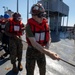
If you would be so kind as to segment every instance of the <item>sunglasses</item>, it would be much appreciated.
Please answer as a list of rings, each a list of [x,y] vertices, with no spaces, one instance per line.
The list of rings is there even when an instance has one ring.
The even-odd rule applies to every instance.
[[[22,19],[21,17],[19,17],[15,19],[19,20],[23,20]]]
[[[46,17],[46,13],[40,13],[36,15],[38,16],[38,18]]]

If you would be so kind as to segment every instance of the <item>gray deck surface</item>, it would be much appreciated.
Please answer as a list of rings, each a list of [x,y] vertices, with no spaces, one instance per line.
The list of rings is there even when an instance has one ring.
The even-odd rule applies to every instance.
[[[56,42],[52,42],[50,47],[50,51],[51,50],[55,52],[60,55],[60,57],[69,62],[75,65],[75,47],[74,40],[70,39],[72,40],[68,39],[62,39],[64,38],[61,39],[60,37],[60,41]],[[46,68],[46,75],[75,75],[75,67],[72,66],[60,60],[61,61],[53,60],[47,56],[46,57],[46,63],[47,61]],[[1,61],[0,62],[0,75],[26,75],[26,71],[25,67],[26,59],[25,58],[26,54],[26,50],[23,50],[22,63],[23,67],[23,71],[22,71],[17,74],[13,74],[12,70],[12,66],[10,62],[11,61],[6,58],[5,60]],[[37,66],[38,65],[36,65],[34,73],[34,75],[39,75],[39,70]]]

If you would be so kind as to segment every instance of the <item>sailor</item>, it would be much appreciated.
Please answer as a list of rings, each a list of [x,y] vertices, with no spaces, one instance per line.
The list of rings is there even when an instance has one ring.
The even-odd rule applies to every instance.
[[[12,68],[13,72],[17,73],[18,71],[22,71],[23,67],[21,63],[22,57],[23,46],[22,42],[21,38],[22,40],[21,36],[23,35],[22,31],[23,32],[25,28],[24,25],[21,20],[22,20],[21,15],[22,14],[20,14],[16,12],[12,15],[12,18],[8,20],[10,21],[8,22],[5,29],[6,33],[9,37],[9,47],[10,55],[11,63],[13,66],[13,70]],[[18,61],[18,67],[17,69],[17,64],[16,63]],[[17,57],[18,59],[17,61],[16,59]]]
[[[9,38],[5,33],[5,28],[6,24],[8,21],[10,16],[8,15],[10,14],[4,14],[4,17],[1,22],[1,27],[2,39],[1,43],[2,42],[1,48],[2,46],[2,50],[3,48],[5,52],[2,56],[1,54],[0,60],[4,59],[4,57],[5,59],[8,54],[9,56],[9,47],[8,49],[9,45]]]
[[[36,61],[39,68],[39,71],[40,75],[45,75],[46,71],[46,61],[45,54],[46,54],[51,57],[51,58],[55,60],[59,60],[60,58],[57,54],[49,50],[48,50],[51,40],[50,33],[50,29],[46,18],[45,17],[46,13],[44,7],[43,8],[42,4],[38,3],[36,4],[34,4],[31,8],[31,12],[32,18],[28,19],[28,22],[26,26],[26,38],[28,45],[26,55],[26,68],[27,74],[25,75],[34,75],[34,74],[35,65]]]

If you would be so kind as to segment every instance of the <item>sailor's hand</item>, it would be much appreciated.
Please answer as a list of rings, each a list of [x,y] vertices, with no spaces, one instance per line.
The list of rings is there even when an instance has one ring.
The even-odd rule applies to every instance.
[[[60,60],[59,54],[58,56],[56,53],[52,52],[51,56],[50,57],[54,60]]]

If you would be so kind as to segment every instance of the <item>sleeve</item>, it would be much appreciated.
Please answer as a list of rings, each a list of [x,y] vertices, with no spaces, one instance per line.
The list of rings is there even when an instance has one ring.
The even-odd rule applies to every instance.
[[[8,21],[5,26],[5,31],[8,32],[9,30],[9,25],[10,25],[9,21]]]
[[[22,23],[23,28],[24,26],[24,24]]]
[[[0,25],[0,33],[1,31],[1,23]]]
[[[30,25],[27,25],[26,28],[26,33],[27,37],[34,37],[34,36],[31,30]]]

